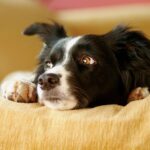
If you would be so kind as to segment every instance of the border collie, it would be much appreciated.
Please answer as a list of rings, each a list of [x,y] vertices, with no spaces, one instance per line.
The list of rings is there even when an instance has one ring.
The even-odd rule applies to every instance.
[[[44,43],[43,48],[39,56],[39,64],[35,73],[35,78],[33,83],[35,83],[39,102],[51,108],[60,110],[75,109],[98,106],[98,105],[113,104],[125,105],[130,94],[135,89],[139,87],[146,87],[147,92],[150,87],[150,40],[141,32],[132,30],[128,27],[122,26],[118,26],[108,33],[101,35],[92,35],[92,34],[73,37],[68,36],[62,26],[56,23],[51,24],[41,23],[35,23],[25,29],[24,34],[27,35],[38,35]]]

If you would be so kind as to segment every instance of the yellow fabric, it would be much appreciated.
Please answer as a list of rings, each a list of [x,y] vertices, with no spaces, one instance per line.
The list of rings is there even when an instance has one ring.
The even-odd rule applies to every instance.
[[[99,106],[94,108],[88,109],[75,110],[65,111],[57,111],[51,110],[44,106],[40,106],[39,104],[24,104],[13,102],[6,100],[0,101],[0,149],[5,150],[60,150],[136,150],[150,150],[150,96],[143,100],[135,101],[130,103],[124,107],[116,105]]]
[[[27,70],[35,68],[36,60],[37,57],[42,46],[42,44],[38,38],[32,37],[28,37],[21,34],[26,27],[35,22],[48,22],[51,18],[55,19],[54,14],[49,11],[46,11],[46,9],[41,7],[36,4],[32,4],[22,5],[18,2],[19,3],[11,2],[15,0],[7,0],[7,3],[5,3],[5,0],[3,1],[0,0],[0,19],[1,17],[0,24],[0,80],[7,75],[7,74],[16,70]],[[28,1],[32,1],[30,0],[25,0]],[[10,5],[9,3],[8,1],[10,1]]]

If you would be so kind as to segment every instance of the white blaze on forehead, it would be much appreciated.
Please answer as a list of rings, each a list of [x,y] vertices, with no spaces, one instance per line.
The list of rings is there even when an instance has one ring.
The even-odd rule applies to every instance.
[[[65,48],[65,52],[64,56],[65,54],[64,58],[63,65],[67,63],[70,57],[69,58],[69,53],[72,47],[77,44],[77,43],[81,38],[81,36],[77,36],[79,37],[70,38],[72,39],[68,40],[64,48]]]
[[[64,50],[65,48],[64,53],[64,58],[63,62],[62,62],[58,64],[52,68],[48,69],[45,73],[53,73],[65,75],[65,76],[68,75],[68,71],[66,70],[64,66],[66,65],[69,60],[70,56],[69,58],[69,53],[71,49],[75,44],[76,46],[76,44],[79,40],[80,38],[81,40],[81,36],[77,36],[79,37],[72,38],[67,41],[64,46]]]

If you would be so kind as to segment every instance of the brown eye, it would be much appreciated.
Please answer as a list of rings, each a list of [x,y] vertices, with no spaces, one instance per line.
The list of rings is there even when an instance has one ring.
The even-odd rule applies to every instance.
[[[89,56],[84,55],[84,56],[81,57],[80,62],[82,64],[90,65],[95,64],[96,64],[96,63],[95,59]]]
[[[52,62],[50,61],[45,61],[45,64],[47,68],[52,68],[53,66]]]

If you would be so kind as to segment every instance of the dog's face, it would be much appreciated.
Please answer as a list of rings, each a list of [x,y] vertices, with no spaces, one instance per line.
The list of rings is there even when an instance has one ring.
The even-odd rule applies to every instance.
[[[63,29],[60,25],[56,24],[52,25],[38,23],[31,26],[25,30],[25,34],[29,35],[38,34],[42,38],[44,42],[44,46],[42,51],[39,57],[40,62],[35,80],[37,84],[37,90],[39,102],[43,103],[49,107],[55,109],[63,110],[79,108],[83,108],[94,104],[123,103],[119,100],[124,98],[122,78],[121,78],[119,66],[116,56],[114,53],[116,47],[110,43],[117,37],[113,36],[114,33],[109,33],[105,35],[86,35],[74,37],[68,37]]]

